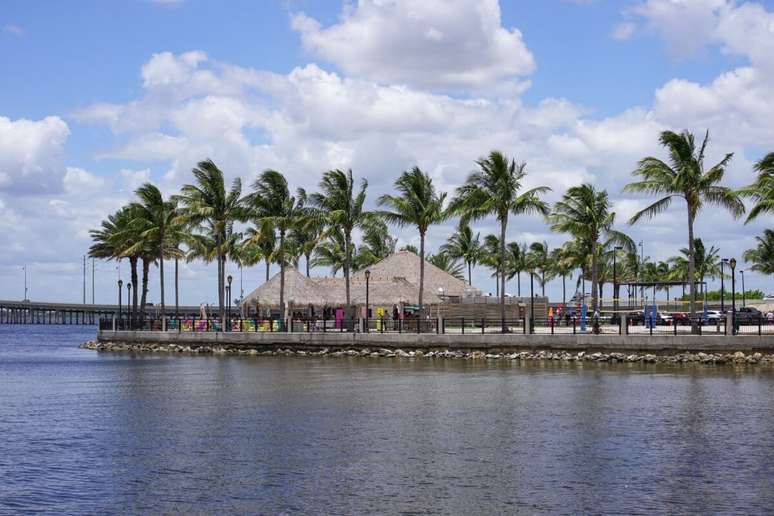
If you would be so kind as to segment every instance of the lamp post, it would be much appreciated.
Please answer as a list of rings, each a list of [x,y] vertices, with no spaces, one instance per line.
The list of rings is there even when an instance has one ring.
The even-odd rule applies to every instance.
[[[530,272],[530,323],[529,332],[530,334],[534,333],[534,273],[531,269]]]
[[[735,314],[736,302],[735,295],[736,297],[735,286],[735,268],[737,263],[735,258],[731,258],[729,261],[729,265],[731,269],[732,283],[732,311],[731,316],[732,330],[732,334],[736,334],[736,325]]]
[[[227,287],[228,306],[227,313],[227,320],[228,322],[227,331],[230,331],[231,311],[231,299],[232,285],[233,277],[228,274],[227,279],[228,286]]]
[[[118,287],[118,314],[119,324],[121,319],[122,313],[122,294],[123,282],[120,278],[117,283]]]
[[[127,303],[126,301],[128,318],[130,320],[132,319],[134,314],[133,313],[131,306],[131,292],[132,286],[131,282],[128,282],[126,286],[127,286]]]
[[[740,269],[741,280],[742,294],[742,302],[744,308],[746,305],[746,293],[745,288],[744,273],[745,271]]]
[[[725,293],[724,286],[724,265],[728,263],[729,259],[723,258],[720,263],[721,273],[721,286],[720,290],[721,306],[721,314],[725,314],[725,308],[724,297]]]
[[[638,281],[642,282],[642,269],[644,266],[644,241],[641,240],[639,243],[640,251],[640,264],[638,268]],[[641,300],[644,296],[644,286],[640,286],[640,294]]]
[[[369,314],[370,316],[369,307],[370,298],[369,300],[370,292],[370,278],[371,272],[367,269],[364,274],[365,275],[366,283],[365,319],[365,332],[368,333],[369,331]]]
[[[25,265],[23,266],[24,278],[24,299],[22,300],[26,301],[28,300],[28,296],[27,275],[27,266]]]
[[[622,250],[621,246],[614,247],[613,260],[613,290],[614,312],[617,312],[618,308],[618,294],[617,271],[617,255],[620,250]]]

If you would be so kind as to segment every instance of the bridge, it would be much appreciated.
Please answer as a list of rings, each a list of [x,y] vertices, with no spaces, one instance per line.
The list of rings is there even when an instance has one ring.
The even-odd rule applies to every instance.
[[[47,324],[70,325],[97,325],[101,318],[119,316],[119,305],[43,302],[21,301],[0,300],[0,324]],[[200,312],[199,306],[180,306],[177,310],[177,314],[181,316],[198,316]],[[147,316],[161,316],[161,306],[148,305],[145,311]],[[174,306],[166,306],[166,315],[171,316],[176,315],[176,310]],[[122,315],[129,315],[127,305],[122,305],[120,311]],[[208,310],[213,311],[212,306]]]

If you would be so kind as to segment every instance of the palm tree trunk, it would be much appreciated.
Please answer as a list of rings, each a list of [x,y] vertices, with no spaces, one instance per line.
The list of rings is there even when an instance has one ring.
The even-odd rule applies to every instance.
[[[140,318],[144,319],[146,306],[148,287],[148,278],[150,266],[150,260],[146,258],[142,258],[142,288],[140,306]]]
[[[268,258],[266,259],[265,260],[265,281],[267,282],[269,281],[270,269],[270,262]]]
[[[542,271],[541,272],[541,293],[542,297],[545,297],[545,282],[546,284],[545,275],[545,270],[544,270]]]
[[[223,321],[225,313],[224,310],[224,288],[223,265],[223,259],[221,234],[218,234],[216,238],[217,269],[218,281],[218,292],[219,314],[220,321]]]
[[[420,267],[419,288],[418,299],[420,320],[422,319],[424,314],[423,307],[423,296],[425,263],[424,257],[425,251],[425,232],[421,231],[420,234]]]
[[[350,274],[351,252],[350,253],[351,245],[351,233],[348,229],[345,234],[345,251],[344,268],[345,284],[346,304],[348,308],[351,302],[350,291]]]
[[[562,303],[563,309],[566,305],[566,275],[562,274]]]
[[[310,254],[312,253],[305,253],[306,277],[310,277]]]
[[[592,243],[592,307],[592,311],[596,311],[598,306],[598,271],[597,248],[597,242],[595,239]]]
[[[166,315],[165,306],[165,289],[164,266],[164,262],[163,251],[159,254],[159,258],[160,288],[160,297],[161,311],[162,317]]]
[[[471,287],[472,285],[472,262],[470,261],[467,262],[468,272],[468,283]]]
[[[520,297],[521,297],[521,284],[520,277],[521,271],[518,271],[517,274],[517,296]]]
[[[138,308],[138,273],[137,269],[138,263],[138,257],[134,256],[129,258],[130,263],[131,275],[131,281],[134,288],[132,294],[132,310],[133,318],[137,318]]]
[[[500,289],[499,296],[500,294],[500,304],[501,320],[504,320],[506,315],[505,300],[505,276],[502,272],[502,268],[506,258],[506,246],[505,242],[506,236],[507,218],[507,214],[499,220],[501,224],[500,233],[500,257],[498,265],[498,269]]]
[[[688,272],[688,276],[690,304],[689,308],[691,320],[695,318],[696,310],[695,271],[694,254],[694,234],[693,229],[694,217],[692,213],[693,207],[689,205],[688,208],[688,231],[689,241]]]
[[[174,270],[175,278],[175,313],[177,317],[179,314],[179,259],[180,258],[176,257],[174,262],[175,266]]]
[[[280,251],[279,255],[280,263],[280,309],[282,312],[282,317],[284,318],[285,303],[284,302],[285,276],[285,269],[284,246],[285,233],[283,229],[280,233]]]

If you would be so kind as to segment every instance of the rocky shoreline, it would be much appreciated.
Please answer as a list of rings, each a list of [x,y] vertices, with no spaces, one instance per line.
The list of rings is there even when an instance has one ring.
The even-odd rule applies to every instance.
[[[586,362],[611,363],[655,363],[678,364],[695,363],[712,365],[733,364],[764,364],[774,365],[774,354],[765,354],[758,352],[745,353],[740,351],[729,353],[682,352],[669,354],[571,351],[541,350],[529,350],[498,353],[494,352],[447,350],[409,350],[381,348],[323,348],[319,350],[296,349],[282,346],[272,349],[261,350],[253,348],[229,346],[195,346],[172,344],[158,344],[90,341],[79,346],[84,349],[109,352],[150,353],[174,353],[261,356],[361,357],[380,358],[486,360]]]

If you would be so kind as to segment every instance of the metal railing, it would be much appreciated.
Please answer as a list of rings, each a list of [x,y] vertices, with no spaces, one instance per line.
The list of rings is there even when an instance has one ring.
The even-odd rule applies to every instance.
[[[561,335],[576,334],[672,336],[683,335],[726,335],[751,336],[774,335],[774,321],[768,321],[764,316],[739,318],[734,325],[727,325],[725,319],[707,320],[700,316],[692,319],[688,317],[652,320],[626,316],[623,325],[619,316],[582,319],[564,316],[531,321],[525,318],[478,318],[474,317],[434,318],[404,318],[332,319],[312,317],[302,317],[285,320],[278,318],[231,318],[222,322],[217,318],[180,317],[133,319],[127,317],[99,319],[99,329],[105,331],[162,331],[184,333],[229,332],[267,333],[278,332],[305,333],[398,333],[485,335],[490,334],[520,334]]]

